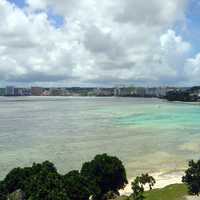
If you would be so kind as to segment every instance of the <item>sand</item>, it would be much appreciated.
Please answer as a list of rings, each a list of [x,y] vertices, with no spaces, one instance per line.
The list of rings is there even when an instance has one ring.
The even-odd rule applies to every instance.
[[[154,177],[156,181],[156,183],[153,188],[155,189],[158,188],[162,188],[169,185],[173,184],[182,183],[182,177],[184,174],[184,172],[178,172],[168,173],[158,172],[160,173],[157,173],[149,174]],[[132,193],[131,184],[131,182],[135,179],[133,178],[131,179],[130,179],[128,184],[124,189],[119,191],[120,193],[120,195],[130,195]],[[147,187],[144,189],[148,190],[149,188]]]
[[[200,196],[188,196],[187,195],[186,200],[200,200]]]

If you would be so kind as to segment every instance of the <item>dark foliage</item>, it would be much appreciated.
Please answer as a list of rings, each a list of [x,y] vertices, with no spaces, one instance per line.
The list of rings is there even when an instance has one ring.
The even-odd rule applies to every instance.
[[[199,160],[196,162],[192,160],[189,163],[189,167],[185,172],[185,176],[183,176],[182,181],[187,184],[188,188],[190,194],[197,195],[199,195],[200,191],[200,160]]]
[[[103,195],[110,191],[113,191],[117,193],[119,189],[124,188],[124,187],[127,183],[127,179],[125,169],[121,161],[116,157],[108,156],[107,154],[103,154],[101,155],[97,155],[92,161],[84,163],[81,170],[81,174],[89,180],[93,181],[94,188],[96,189],[95,194],[93,197],[95,199],[101,199]]]
[[[195,95],[193,95],[189,92],[191,91],[170,91],[166,94],[165,98],[169,101],[178,101],[191,102],[199,100],[197,99],[199,98]]]
[[[53,164],[47,161],[46,161],[41,164],[36,164],[34,163],[32,167],[20,168],[15,168],[12,170],[10,172],[6,177],[1,183],[0,185],[0,189],[2,192],[11,193],[18,189],[20,189],[24,190],[26,186],[33,177],[38,174],[42,172],[40,171],[44,171],[47,173],[57,173],[56,169]]]
[[[133,193],[132,195],[134,200],[143,200],[144,198],[144,187],[147,183],[149,186],[150,191],[156,182],[154,178],[147,173],[148,174],[143,174],[140,176],[136,177],[136,178],[132,183],[132,187]]]
[[[24,190],[26,194],[27,197],[31,200],[42,200],[40,199],[47,200],[67,200],[69,199],[67,194],[64,188],[64,185],[62,180],[62,176],[60,175],[56,172],[49,171],[45,169],[41,169],[38,173],[34,175],[30,178],[25,181],[25,186]]]
[[[133,194],[132,193],[133,200],[144,200],[144,188],[142,184],[140,182],[140,177],[135,177],[137,178],[133,181],[135,182],[132,182],[132,186]]]
[[[3,181],[0,182],[0,200],[6,200],[8,195],[20,189],[25,195],[25,199],[32,200],[88,200],[91,196],[95,199],[100,200],[107,192],[112,191],[117,194],[119,189],[123,188],[127,182],[126,174],[125,169],[122,163],[118,158],[109,156],[106,154],[101,155],[97,155],[91,162],[84,163],[80,174],[79,171],[72,171],[65,175],[60,175],[57,171],[55,167],[51,162],[47,161],[40,164],[35,163],[30,167],[20,168],[16,168],[10,171]]]
[[[53,164],[47,161],[40,164],[35,164],[31,167],[21,168],[16,168],[12,170],[0,184],[0,200],[6,200],[7,195],[19,189],[21,189],[25,194],[26,199],[31,200],[88,200],[91,194],[89,185],[85,178],[81,176],[78,171],[73,171],[63,176],[59,174]]]
[[[71,171],[63,177],[63,181],[66,192],[67,193],[70,200],[88,200],[91,195],[91,185],[89,181],[77,171]]]
[[[149,185],[149,189],[152,190],[152,188],[155,184],[156,182],[154,178],[147,173],[148,174],[142,174],[139,178],[138,176],[140,184],[142,184],[144,187],[147,183]]]

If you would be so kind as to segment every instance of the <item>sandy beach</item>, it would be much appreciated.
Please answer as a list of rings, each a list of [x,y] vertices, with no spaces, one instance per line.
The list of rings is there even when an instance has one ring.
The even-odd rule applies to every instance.
[[[156,182],[155,186],[153,187],[154,189],[158,188],[162,188],[171,184],[182,183],[182,177],[184,174],[184,172],[178,172],[168,173],[158,172],[160,173],[155,173],[149,174],[155,178]],[[129,180],[129,182],[126,187],[122,190],[120,190],[120,195],[130,195],[132,193],[131,184],[131,182],[135,179],[133,178]],[[148,190],[149,188],[147,187],[144,189]]]
[[[198,196],[188,196],[187,195],[186,200],[200,200],[200,197]]]

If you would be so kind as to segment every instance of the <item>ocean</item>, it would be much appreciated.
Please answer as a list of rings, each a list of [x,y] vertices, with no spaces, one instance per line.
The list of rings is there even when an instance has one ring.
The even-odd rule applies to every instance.
[[[157,172],[166,172],[181,171],[186,167],[188,160],[200,158],[200,105],[194,104],[176,103],[171,103],[164,100],[151,98],[131,98],[109,97],[5,97],[0,97],[0,178],[2,179],[12,168],[20,166],[20,167],[29,166],[34,162],[41,162],[47,160],[52,161],[56,166],[59,172],[63,174],[75,169],[79,170],[83,162],[91,160],[96,154],[107,153],[119,157],[123,162],[127,171],[128,177],[132,177],[141,173],[146,172],[152,173]]]

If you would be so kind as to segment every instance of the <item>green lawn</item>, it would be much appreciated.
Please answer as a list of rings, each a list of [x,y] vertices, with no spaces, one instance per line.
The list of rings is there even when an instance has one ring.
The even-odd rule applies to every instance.
[[[145,192],[145,200],[185,200],[185,196],[187,195],[187,189],[185,185],[183,184],[173,184],[175,185],[170,185],[162,189],[157,189],[147,192]],[[132,200],[132,198],[122,197],[121,197],[116,200]]]
[[[162,189],[153,190],[149,192],[146,192],[145,197],[146,195],[146,200],[185,200],[185,198],[184,198],[187,194],[187,189],[185,185],[183,184],[174,184],[176,185],[171,185],[166,187]]]

